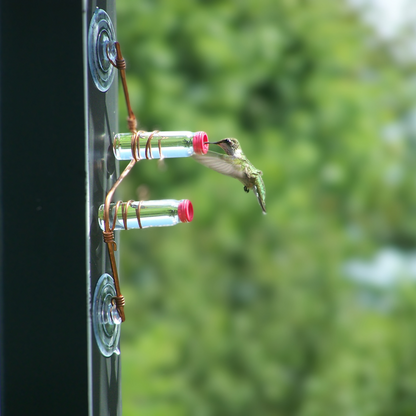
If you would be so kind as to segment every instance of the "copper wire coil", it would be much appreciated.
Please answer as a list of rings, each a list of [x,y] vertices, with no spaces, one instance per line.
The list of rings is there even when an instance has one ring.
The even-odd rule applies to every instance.
[[[123,224],[126,231],[128,228],[127,223],[128,209],[132,202],[134,202],[133,200],[129,200],[129,201],[122,205],[122,212]]]
[[[107,245],[113,274],[113,278],[117,296],[112,299],[120,315],[122,321],[125,322],[124,308],[125,304],[125,300],[120,290],[117,267],[114,252],[117,248],[114,238],[114,231],[120,206],[122,206],[122,215],[124,227],[127,230],[128,209],[133,201],[128,201],[125,205],[119,200],[114,207],[114,212],[113,223],[111,227],[109,221],[110,203],[116,189],[121,182],[131,170],[136,162],[140,161],[140,134],[142,131],[137,132],[137,120],[131,108],[125,73],[126,63],[122,55],[119,42],[115,42],[115,46],[117,55],[114,62],[110,57],[108,44],[106,48],[107,57],[112,65],[118,69],[120,74],[128,112],[128,116],[127,120],[129,129],[132,134],[131,147],[132,159],[107,194],[105,201],[104,217],[105,227],[103,234],[104,241]],[[140,220],[140,201],[136,213],[140,228],[142,228]],[[147,148],[150,147],[150,142],[155,132],[153,132],[146,143],[146,159],[147,157]],[[160,141],[159,143],[159,149],[161,153]],[[150,150],[150,156],[152,159],[151,148]]]
[[[132,136],[131,145],[131,150],[133,159],[137,162],[137,161],[141,160],[139,148],[140,144],[140,134],[144,132],[142,131],[137,131],[139,132],[135,132]]]
[[[164,157],[162,153],[161,142],[163,139],[164,138],[160,138],[158,141],[159,157],[159,158],[161,161]]]
[[[105,243],[110,243],[114,241],[114,231],[110,230],[111,231],[103,231],[103,239]]]
[[[141,222],[140,216],[141,206],[141,202],[140,200],[137,208],[136,211],[136,216],[140,230],[141,229],[143,228]]]
[[[132,157],[136,162],[141,160],[140,153],[140,135],[146,132],[141,130],[132,134],[131,145],[131,149]],[[153,159],[152,149],[151,146],[151,142],[155,134],[159,132],[159,130],[155,130],[150,133],[145,146],[145,156],[147,160]],[[163,159],[161,144],[161,140],[164,138],[159,138],[158,142],[158,146],[160,157],[160,159]]]
[[[153,130],[155,131],[151,132],[147,140],[145,150],[145,155],[146,159],[153,159],[152,151],[151,146],[151,141],[153,138],[154,134],[158,133],[160,131],[158,130]]]
[[[149,136],[146,142],[145,151],[145,155],[146,159],[153,159],[153,157],[151,149],[151,141],[153,137],[154,133],[153,131]]]
[[[137,120],[135,116],[134,115],[129,117],[128,116],[127,120],[129,131],[134,132],[136,132],[137,126]]]
[[[112,65],[119,70],[125,70],[126,68],[126,62],[124,58],[120,55],[119,57],[119,45],[117,41],[115,45],[116,47],[117,55],[114,61],[110,57],[109,48],[110,50],[110,43],[107,43],[106,48],[106,52],[107,58]]]
[[[114,208],[114,214],[113,226],[109,232],[103,231],[104,242],[109,242],[114,241],[114,229],[119,213],[121,207],[121,213],[124,229],[128,231],[128,210],[131,204],[136,201],[130,200],[126,202],[119,201],[115,204]],[[140,229],[144,228],[141,223],[141,207],[142,201],[139,201],[136,210],[136,216],[138,223]]]
[[[115,206],[114,208],[114,212],[113,221],[111,228],[111,231],[114,231],[116,224],[117,220],[117,216],[119,208],[122,203],[122,201],[118,201]]]
[[[116,58],[115,63],[117,65],[115,65],[117,69],[121,70],[126,69],[126,63],[125,59],[120,59]]]
[[[125,299],[123,295],[118,295],[120,296],[114,296],[112,299],[112,300],[117,308],[117,309],[122,308],[125,306]]]

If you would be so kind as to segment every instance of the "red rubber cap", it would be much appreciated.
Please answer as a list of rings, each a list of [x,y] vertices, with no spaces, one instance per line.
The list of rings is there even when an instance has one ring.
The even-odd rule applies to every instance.
[[[209,148],[208,137],[206,133],[202,131],[195,133],[193,139],[193,148],[196,154],[205,154],[208,152]]]
[[[193,207],[192,203],[188,200],[184,200],[179,203],[178,210],[178,216],[180,221],[184,223],[192,221],[194,212],[193,211]]]

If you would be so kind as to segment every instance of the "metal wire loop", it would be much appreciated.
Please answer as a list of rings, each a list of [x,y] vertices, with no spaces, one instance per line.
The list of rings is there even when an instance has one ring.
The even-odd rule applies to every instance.
[[[164,138],[160,138],[158,141],[159,156],[159,160],[165,159],[164,158],[164,157],[162,153],[161,142],[163,139]]]
[[[114,242],[114,231],[112,230],[108,231],[103,231],[103,239],[105,243],[110,243]]]
[[[112,298],[112,302],[117,308],[118,309],[123,308],[125,305],[125,299],[123,295],[118,295],[120,296],[115,296]]]
[[[140,134],[144,132],[145,131],[141,130],[132,134],[131,146],[131,150],[133,159],[137,162],[137,161],[141,160],[140,153]]]
[[[122,206],[122,212],[123,224],[126,231],[128,229],[127,222],[128,213],[128,209],[132,202],[134,202],[133,200],[129,200],[124,204]]]
[[[154,134],[158,133],[160,131],[158,130],[154,130],[154,131],[150,133],[146,143],[145,151],[145,155],[146,159],[153,159],[152,151],[151,146],[151,141],[153,138]]]
[[[115,229],[116,224],[117,220],[117,214],[120,206],[122,202],[123,201],[117,201],[116,205],[114,207],[114,211],[113,222],[111,227],[111,231],[114,231]]]
[[[106,46],[106,52],[107,58],[112,65],[119,70],[125,70],[126,68],[126,64],[125,60],[121,54],[117,53],[117,55],[115,61],[110,58],[110,54],[109,52],[110,46],[111,46],[109,41]],[[116,51],[118,52],[119,46],[118,42],[115,42]]]
[[[108,231],[103,231],[103,239],[107,246],[112,246],[113,251],[117,251],[117,245],[115,241],[114,231],[112,230]]]
[[[128,117],[127,120],[129,130],[134,133],[137,129],[137,121],[136,117],[132,116],[134,117]]]
[[[145,133],[145,131],[141,130],[132,134],[131,145],[131,149],[132,157],[136,162],[141,160],[140,153],[140,137],[142,133]],[[159,130],[155,130],[150,133],[147,139],[145,147],[145,156],[147,160],[153,159],[152,149],[151,146],[151,142],[155,134],[159,133]],[[158,139],[158,146],[160,157],[160,159],[164,159],[163,158],[161,146],[161,141],[163,138]]]
[[[136,201],[130,200],[125,203],[121,201],[117,202],[114,207],[114,219],[113,223],[114,225],[118,216],[121,207],[121,213],[124,229],[128,231],[128,210],[131,204]],[[115,245],[114,238],[114,227],[109,231],[103,231],[104,241],[105,243],[113,242]],[[140,229],[142,229],[141,218],[141,209],[142,201],[139,201],[136,210],[136,216],[138,223]]]
[[[110,228],[110,207],[112,198],[117,188],[133,167],[140,159],[140,155],[139,140],[141,131],[137,132],[137,120],[132,110],[129,97],[127,83],[125,73],[126,63],[122,55],[119,41],[113,44],[116,50],[116,56],[115,60],[110,58],[110,43],[106,47],[106,53],[110,63],[118,69],[120,74],[127,107],[128,116],[127,121],[129,129],[132,134],[131,150],[132,152],[132,159],[108,192],[105,199],[104,210],[104,226],[103,237],[104,241],[107,245],[113,276],[116,294],[114,301],[122,321],[126,321],[124,312],[125,300],[121,293],[120,288],[116,259],[114,253],[117,249],[114,236],[114,231],[120,206],[122,206],[122,216],[124,228],[127,229],[128,210],[130,205],[133,201],[129,201],[124,205],[120,200],[115,204],[114,209],[113,223]],[[137,214],[140,228],[141,228],[140,217],[140,204],[138,205],[139,214]]]
[[[128,114],[127,120],[129,129],[133,134],[137,128],[137,120],[132,110],[130,102],[127,84],[125,73],[126,67],[126,63],[121,52],[121,50],[119,42],[114,42],[114,46],[116,50],[116,56],[115,60],[112,60],[109,55],[110,44],[107,44],[106,51],[107,57],[112,65],[118,69],[120,74],[124,92]]]
[[[141,202],[140,200],[137,208],[136,211],[136,216],[140,230],[141,229],[143,228],[141,222],[140,216],[141,212]]]

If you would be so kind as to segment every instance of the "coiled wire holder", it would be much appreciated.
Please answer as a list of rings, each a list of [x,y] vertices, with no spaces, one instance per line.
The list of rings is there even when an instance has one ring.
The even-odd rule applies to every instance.
[[[116,294],[112,297],[111,302],[116,308],[122,322],[126,321],[124,312],[125,298],[121,293],[117,266],[115,256],[115,252],[117,249],[114,232],[118,210],[123,201],[117,201],[114,210],[114,219],[110,227],[110,205],[115,192],[117,188],[123,180],[129,173],[137,162],[141,160],[139,151],[140,143],[140,134],[144,131],[137,131],[137,120],[131,108],[126,79],[125,73],[126,65],[125,61],[122,55],[120,46],[117,41],[112,45],[108,44],[106,49],[109,62],[119,70],[124,92],[128,114],[127,122],[129,130],[132,134],[131,146],[132,158],[110,190],[107,194],[105,199],[103,216],[104,222],[103,239],[107,246],[113,277],[115,290]],[[152,159],[151,143],[153,135],[159,131],[153,131],[148,137],[145,148],[145,155],[146,159]],[[122,206],[122,216],[125,229],[127,229],[127,211],[132,199]],[[111,59],[109,50],[111,46],[115,47],[116,55],[115,60]],[[136,211],[139,227],[142,228],[140,218],[140,203]],[[158,145],[161,160],[163,158],[161,146],[161,141],[164,138],[159,138]]]

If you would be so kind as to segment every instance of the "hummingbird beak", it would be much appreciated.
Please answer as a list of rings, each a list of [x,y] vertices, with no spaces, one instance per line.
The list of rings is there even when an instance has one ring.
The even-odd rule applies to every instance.
[[[213,142],[207,142],[205,143],[219,145],[220,144],[225,141],[223,140],[219,140],[221,141]]]

